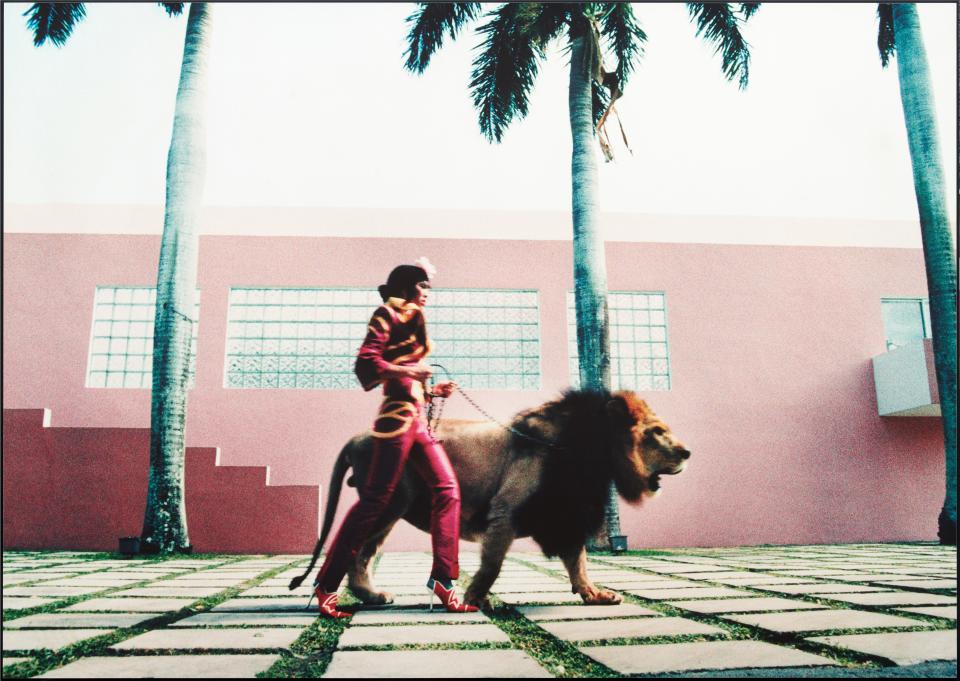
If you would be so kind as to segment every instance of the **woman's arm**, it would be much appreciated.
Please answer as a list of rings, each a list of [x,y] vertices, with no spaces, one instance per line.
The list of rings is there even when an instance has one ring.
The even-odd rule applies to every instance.
[[[388,378],[409,378],[419,381],[427,380],[432,373],[430,368],[422,364],[407,366],[393,364],[383,359],[383,352],[387,345],[394,322],[393,316],[386,306],[381,306],[374,313],[368,325],[368,332],[358,353],[355,365],[355,372],[364,390],[369,391]]]

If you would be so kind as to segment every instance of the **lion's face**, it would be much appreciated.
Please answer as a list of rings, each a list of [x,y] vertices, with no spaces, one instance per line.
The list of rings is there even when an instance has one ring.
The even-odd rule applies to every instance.
[[[625,449],[622,456],[615,456],[617,467],[615,481],[619,492],[628,502],[637,503],[645,496],[655,494],[660,490],[660,476],[677,474],[683,471],[691,453],[670,430],[635,393],[625,391],[616,393],[611,404],[622,417],[619,421],[624,430],[622,441]]]

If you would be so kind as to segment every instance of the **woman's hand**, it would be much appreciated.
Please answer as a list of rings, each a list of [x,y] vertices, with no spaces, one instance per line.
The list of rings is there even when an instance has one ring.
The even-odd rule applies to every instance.
[[[445,398],[449,397],[457,387],[456,382],[443,382],[435,385],[432,389],[432,394],[435,396]]]
[[[425,381],[432,376],[432,369],[427,365],[420,363],[416,365],[399,367],[403,375],[417,381]]]

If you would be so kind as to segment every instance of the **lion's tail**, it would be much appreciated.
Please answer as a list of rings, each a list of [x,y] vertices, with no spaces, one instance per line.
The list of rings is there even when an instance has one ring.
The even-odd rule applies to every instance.
[[[323,546],[332,526],[338,504],[342,483],[347,471],[351,465],[348,454],[353,441],[347,443],[341,451],[334,465],[330,481],[326,510],[320,536],[315,546],[310,564],[302,575],[293,578],[289,585],[290,591],[298,588],[309,575],[317,562]]]

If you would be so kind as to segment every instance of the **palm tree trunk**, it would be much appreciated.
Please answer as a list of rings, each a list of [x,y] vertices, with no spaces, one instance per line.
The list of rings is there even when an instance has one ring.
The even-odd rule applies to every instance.
[[[150,460],[147,502],[142,535],[144,551],[189,552],[184,483],[186,403],[191,353],[194,301],[197,278],[198,238],[197,226],[206,169],[205,138],[206,64],[210,30],[210,7],[205,3],[192,3],[187,22],[183,59],[167,165],[165,218],[159,260],[154,338]]]
[[[957,336],[957,274],[955,254],[947,211],[945,187],[928,65],[915,4],[894,4],[893,9],[894,36],[900,91],[906,126],[919,214],[926,268],[935,363],[945,441],[946,495],[938,521],[938,533],[942,544],[956,545],[957,509],[956,503],[957,481],[956,457],[957,453]]]
[[[610,389],[610,375],[607,294],[604,242],[598,218],[598,180],[592,106],[592,77],[589,26],[585,26],[582,34],[571,36],[569,96],[569,110],[572,139],[572,190],[573,240],[577,341],[581,387],[589,389]],[[620,534],[617,494],[612,483],[605,507],[606,531],[601,530],[590,545],[592,549],[609,547],[609,536]]]

